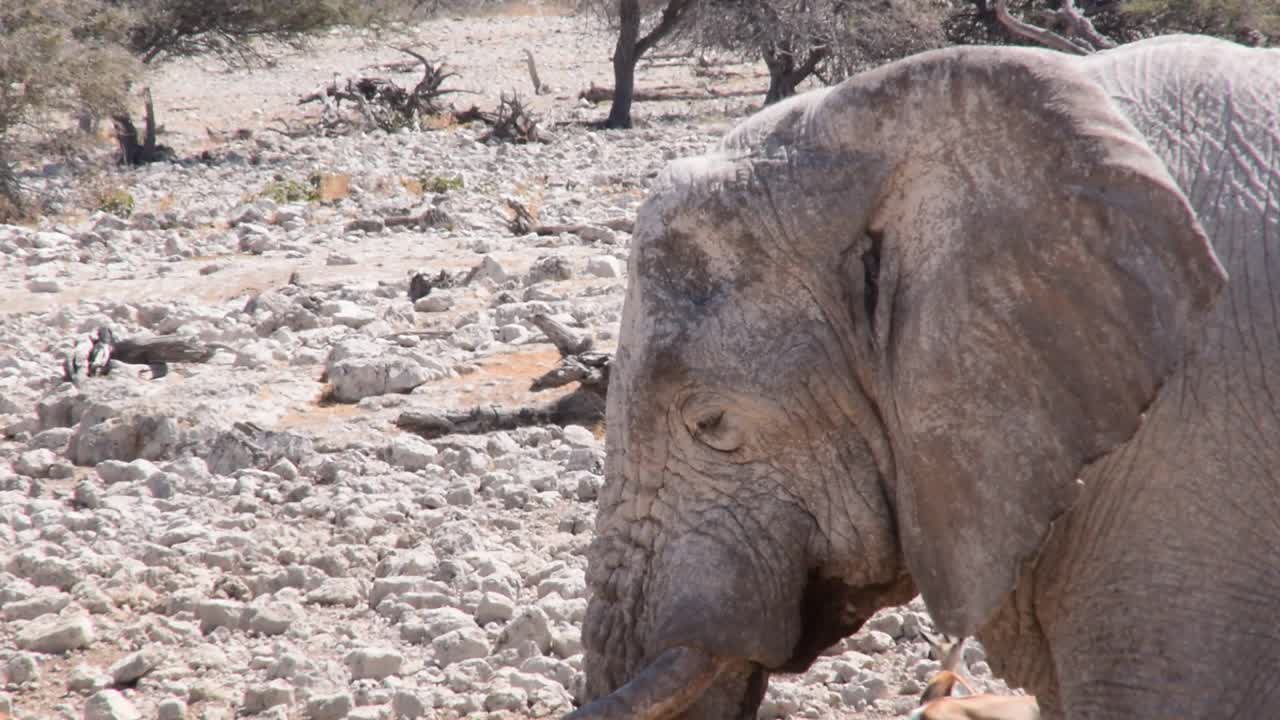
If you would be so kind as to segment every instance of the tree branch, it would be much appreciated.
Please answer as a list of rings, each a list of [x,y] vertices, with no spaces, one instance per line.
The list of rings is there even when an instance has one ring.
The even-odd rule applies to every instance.
[[[1070,40],[1048,30],[1021,21],[1015,18],[1007,10],[1007,0],[995,0],[994,9],[997,20],[1014,35],[1035,41],[1049,48],[1076,55],[1086,55],[1091,53],[1092,49],[1083,48]]]
[[[669,0],[663,12],[659,22],[652,30],[637,41],[635,47],[635,54],[637,58],[642,56],[650,49],[677,27],[686,12],[693,3],[693,0]]]

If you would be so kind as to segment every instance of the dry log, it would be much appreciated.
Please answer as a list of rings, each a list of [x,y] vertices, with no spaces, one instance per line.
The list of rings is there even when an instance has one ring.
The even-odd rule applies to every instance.
[[[531,321],[543,331],[557,348],[562,357],[560,365],[532,382],[530,391],[538,392],[575,383],[579,385],[574,391],[549,403],[506,409],[494,407],[480,407],[467,411],[442,412],[422,411],[406,411],[397,418],[396,426],[429,439],[451,434],[478,434],[527,426],[552,424],[562,426],[570,424],[592,426],[604,421],[609,371],[612,356],[608,353],[591,351],[594,341],[590,335],[574,329],[544,314],[536,314]]]
[[[650,88],[637,88],[633,95],[633,102],[690,101],[764,95],[764,90],[721,91],[714,88],[691,89],[679,86],[659,86]],[[607,86],[596,86],[593,82],[588,88],[580,91],[578,97],[594,104],[613,100],[614,88]]]
[[[533,324],[541,330],[556,347],[562,357],[569,357],[590,351],[595,341],[590,335],[572,328],[544,313],[537,313],[530,319]]]

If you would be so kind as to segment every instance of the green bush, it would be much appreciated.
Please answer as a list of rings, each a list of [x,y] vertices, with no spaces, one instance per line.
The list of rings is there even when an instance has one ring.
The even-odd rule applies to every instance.
[[[260,197],[272,200],[279,204],[283,204],[299,202],[316,202],[320,200],[319,187],[319,175],[313,175],[306,183],[291,179],[277,179],[268,183],[259,194]]]
[[[424,192],[443,194],[453,190],[461,190],[464,186],[464,179],[460,176],[447,177],[428,174],[422,174],[418,179],[422,186]]]
[[[111,188],[99,193],[96,200],[96,209],[103,211],[122,218],[126,218],[132,215],[135,205],[134,197],[127,191],[121,188]]]

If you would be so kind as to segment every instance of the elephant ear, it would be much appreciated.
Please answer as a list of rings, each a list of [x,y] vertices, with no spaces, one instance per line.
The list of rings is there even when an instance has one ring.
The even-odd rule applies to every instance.
[[[1184,358],[1197,327],[1225,282],[1225,274],[1186,199],[1152,150],[1099,87],[1077,72],[1071,59],[1042,51],[987,48],[933,52],[858,79],[827,97],[814,126],[849,146],[894,154],[895,168],[865,219],[871,242],[859,274],[877,299],[865,309],[880,363],[881,408],[893,436],[899,533],[909,568],[940,628],[957,636],[973,635],[1013,587],[1023,562],[1035,556],[1053,522],[1078,497],[1081,467],[1131,438],[1162,383]],[[854,119],[874,113],[871,127]]]

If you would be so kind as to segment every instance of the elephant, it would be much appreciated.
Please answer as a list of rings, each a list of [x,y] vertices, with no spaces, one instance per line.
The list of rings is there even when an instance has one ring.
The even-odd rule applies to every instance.
[[[1280,52],[1184,34],[1145,40],[1080,58],[1034,47],[952,47],[915,55],[763,109],[734,127],[706,155],[669,162],[638,210],[606,412],[606,468],[586,570],[590,598],[583,628],[585,687],[573,718],[747,718],[755,715],[772,674],[799,672],[879,610],[921,595],[939,631],[981,639],[996,674],[1036,695],[1045,718],[1271,717],[1280,703],[1280,356]]]

